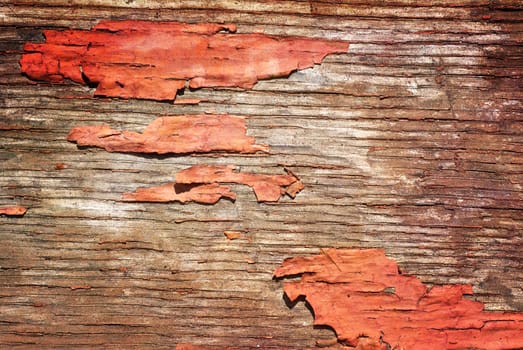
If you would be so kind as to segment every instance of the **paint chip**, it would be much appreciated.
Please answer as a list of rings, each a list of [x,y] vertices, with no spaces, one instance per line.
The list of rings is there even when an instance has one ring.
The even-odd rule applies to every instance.
[[[259,80],[288,76],[293,71],[308,68],[320,63],[327,54],[348,52],[348,43],[344,41],[335,41],[316,38],[273,36],[258,33],[244,34],[235,34],[236,26],[232,24],[157,22],[127,20],[129,21],[102,21],[90,30],[44,30],[45,43],[25,43],[24,52],[20,61],[21,69],[30,79],[58,83],[68,79],[78,83],[96,87],[95,96],[100,96],[174,101],[179,90],[183,90],[187,81],[189,88],[214,87],[235,87],[250,89]]]
[[[485,312],[482,303],[463,298],[463,294],[472,294],[472,287],[468,285],[447,285],[428,288],[417,277],[401,274],[396,263],[386,257],[382,249],[323,249],[321,255],[286,259],[273,275],[278,278],[301,275],[301,281],[285,283],[284,290],[291,302],[303,295],[314,311],[316,325],[328,325],[334,329],[340,343],[362,349],[429,349],[433,350],[456,349],[482,349],[491,350],[523,348],[523,314],[511,312]]]
[[[255,139],[246,135],[246,127],[245,118],[240,116],[225,115],[188,115],[165,117],[161,117],[155,120],[141,133],[129,131],[112,130],[109,125],[81,126],[73,128],[66,137],[68,141],[75,142],[80,146],[94,146],[102,148],[110,152],[125,152],[165,154],[170,153],[180,154],[191,153],[204,153],[214,151],[234,152],[243,153],[269,152],[269,146],[255,144]]]

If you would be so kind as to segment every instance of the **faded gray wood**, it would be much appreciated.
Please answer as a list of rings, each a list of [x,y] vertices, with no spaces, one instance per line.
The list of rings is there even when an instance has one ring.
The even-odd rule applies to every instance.
[[[523,9],[513,1],[456,1],[447,9],[445,1],[388,1],[362,1],[341,5],[329,1],[268,3],[260,1],[172,2],[53,0],[40,4],[29,1],[3,1],[0,10],[0,170],[0,205],[21,204],[30,208],[23,218],[0,217],[0,345],[11,348],[147,348],[168,349],[181,342],[249,347],[312,348],[317,338],[334,336],[328,329],[313,329],[311,313],[301,305],[289,310],[282,298],[282,284],[272,280],[272,271],[286,257],[318,253],[320,247],[382,247],[408,273],[414,274],[429,284],[472,283],[476,294],[472,298],[485,303],[488,310],[523,310],[523,81]],[[289,78],[259,82],[252,91],[233,89],[203,89],[185,92],[185,96],[208,100],[194,107],[138,100],[89,99],[90,89],[70,83],[59,85],[32,82],[21,75],[18,63],[24,41],[42,41],[42,28],[89,28],[101,19],[129,19],[237,22],[240,32],[262,31],[270,34],[299,35],[350,40],[349,54],[328,56],[321,66],[292,74]],[[107,122],[114,128],[142,131],[157,115],[223,112],[248,116],[248,133],[272,147],[270,156],[241,156],[154,157],[112,153],[93,148],[79,149],[64,139],[72,126]],[[281,173],[284,166],[299,176],[307,187],[295,200],[285,199],[276,204],[258,204],[248,187],[232,186],[239,196],[235,204],[224,200],[213,206],[190,204],[136,204],[120,202],[120,193],[172,180],[176,172],[192,164],[236,164],[246,171]],[[227,242],[223,230],[241,230],[246,238]],[[56,164],[67,164],[67,169],[56,170]]]

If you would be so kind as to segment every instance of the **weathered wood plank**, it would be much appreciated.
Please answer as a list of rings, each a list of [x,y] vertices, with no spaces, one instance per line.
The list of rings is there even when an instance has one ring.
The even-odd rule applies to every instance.
[[[312,315],[304,308],[288,309],[282,298],[282,285],[272,280],[272,272],[286,257],[317,254],[320,247],[383,247],[405,272],[416,275],[426,284],[471,283],[477,300],[486,303],[487,310],[523,310],[523,143],[522,54],[523,28],[521,6],[512,1],[461,0],[448,7],[447,1],[360,1],[339,5],[335,2],[187,1],[157,3],[146,1],[55,1],[37,4],[32,1],[6,1],[0,9],[0,206],[18,204],[30,208],[22,218],[0,217],[0,345],[11,348],[172,348],[178,343],[300,349],[314,346],[315,339],[334,336],[328,329],[312,329]],[[93,90],[68,82],[62,85],[35,84],[20,74],[18,62],[24,41],[42,42],[41,29],[88,28],[103,19],[128,19],[235,22],[239,31],[350,40],[349,54],[328,56],[321,66],[255,85],[254,90],[206,89],[186,91],[183,97],[207,99],[198,105],[177,105],[148,101],[89,98]],[[74,125],[107,123],[121,130],[141,131],[158,116],[210,113],[246,114],[248,135],[271,147],[271,155],[207,155],[194,157],[139,156],[79,148],[65,139]],[[220,202],[213,206],[121,202],[122,193],[172,180],[178,171],[197,164],[237,165],[245,172],[279,174],[283,165],[297,175],[307,186],[294,200],[284,199],[276,204],[258,204],[249,188],[233,184],[237,203]],[[241,231],[244,238],[230,241],[222,233],[227,230]]]

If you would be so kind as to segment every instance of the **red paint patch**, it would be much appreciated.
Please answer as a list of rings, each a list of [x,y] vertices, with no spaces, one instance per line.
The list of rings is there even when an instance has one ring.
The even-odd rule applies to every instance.
[[[176,175],[176,182],[148,188],[140,188],[136,192],[123,194],[123,200],[131,202],[172,202],[176,201],[181,203],[194,202],[205,204],[214,204],[222,198],[236,200],[236,194],[230,191],[229,187],[222,184],[229,183],[244,184],[252,187],[259,202],[277,202],[283,194],[287,194],[293,198],[296,194],[297,189],[302,189],[303,185],[298,178],[291,174],[277,175],[257,174],[236,172],[234,166],[219,166],[197,165],[190,168],[183,170]]]
[[[178,202],[182,203],[193,202],[204,204],[215,204],[222,198],[227,198],[234,201],[236,198],[236,194],[230,191],[229,187],[215,183],[195,186],[185,191],[177,192],[174,182],[162,185],[148,188],[140,188],[135,192],[123,194],[123,200],[129,202]]]
[[[0,215],[13,216],[22,216],[26,213],[27,209],[27,208],[20,206],[3,206],[5,207],[0,207]]]
[[[184,116],[162,117],[155,120],[141,133],[126,131],[113,130],[108,125],[82,126],[73,128],[66,139],[82,146],[94,146],[103,148],[111,152],[130,152],[163,154],[170,153],[186,153],[220,151],[246,153],[254,153],[259,151],[268,152],[269,148],[265,145],[256,145],[254,138],[246,136],[246,126],[244,117],[226,115],[195,115],[191,116]]]
[[[345,53],[348,49],[348,42],[323,40],[316,38],[270,36],[262,34],[233,34],[237,26],[204,23],[190,24],[170,22],[121,21],[102,21],[91,30],[43,31],[47,41],[43,44],[27,43],[24,47],[25,52],[20,61],[22,72],[32,79],[58,83],[68,79],[78,83],[96,86],[95,96],[163,100],[174,100],[178,91],[184,88],[187,81],[191,88],[210,87],[237,87],[249,89],[259,80],[287,76],[295,70],[307,68],[322,62],[325,56],[332,53]]]
[[[226,230],[228,231],[224,231],[224,233],[225,237],[229,240],[233,240],[242,238],[242,233],[238,231],[234,231]]]
[[[523,313],[484,312],[482,303],[464,299],[463,294],[472,294],[472,287],[468,285],[435,286],[429,289],[417,277],[400,274],[396,263],[386,257],[383,250],[373,249],[326,249],[321,255],[288,259],[274,272],[276,277],[302,275],[301,282],[287,282],[284,288],[287,296],[293,301],[303,295],[314,310],[316,324],[329,325],[335,330],[340,342],[362,349],[378,349],[386,343],[393,349],[439,350],[448,349],[487,349],[491,350],[523,348]],[[364,341],[369,344],[360,345]]]
[[[181,184],[198,184],[221,183],[232,183],[248,185],[253,189],[259,202],[275,202],[279,200],[282,195],[287,194],[293,198],[303,187],[303,185],[296,176],[290,173],[283,175],[274,175],[247,173],[236,172],[234,166],[219,166],[197,165],[179,172],[176,176],[176,183]]]

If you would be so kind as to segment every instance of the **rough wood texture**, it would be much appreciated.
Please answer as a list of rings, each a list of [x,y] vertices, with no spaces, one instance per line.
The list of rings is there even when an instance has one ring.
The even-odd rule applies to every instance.
[[[321,255],[286,260],[274,273],[275,277],[301,276],[300,282],[287,282],[284,288],[286,296],[293,302],[303,295],[314,310],[315,324],[331,326],[335,331],[340,343],[357,347],[362,339],[366,342],[372,341],[377,348],[392,349],[439,350],[454,349],[523,349],[523,313],[484,312],[482,303],[464,299],[463,294],[472,294],[472,285],[456,285],[434,286],[429,289],[416,277],[402,274],[396,263],[386,257],[382,249],[324,249]]]
[[[245,119],[243,117],[226,115],[195,115],[191,116],[185,116],[163,117],[156,119],[141,133],[113,130],[109,125],[80,126],[73,128],[67,136],[67,140],[74,142],[81,146],[97,146],[111,152],[155,153],[159,154],[176,153],[202,153],[216,151],[247,153],[255,153],[259,151],[269,152],[269,147],[265,145],[256,145],[254,138],[246,135]]]
[[[417,276],[425,285],[472,284],[474,293],[470,298],[483,303],[488,311],[523,311],[523,228],[522,7],[513,1],[467,0],[446,1],[440,0],[354,0],[350,4],[337,1],[166,1],[50,0],[38,3],[18,0],[0,5],[0,206],[19,204],[29,209],[23,217],[0,217],[0,347],[12,349],[145,349],[171,349],[178,343],[219,346],[303,349],[314,347],[317,339],[327,342],[335,336],[331,329],[313,328],[311,312],[299,306],[290,310],[282,299],[283,285],[271,280],[274,269],[287,257],[318,254],[321,247],[383,248],[405,273]],[[67,81],[62,84],[36,83],[21,75],[19,63],[25,42],[43,42],[42,30],[90,29],[101,20],[131,20],[236,23],[238,33],[264,32],[269,35],[301,36],[350,41],[349,54],[328,55],[320,66],[294,73],[288,78],[259,81],[250,91],[233,88],[185,90],[183,98],[207,100],[197,105],[176,105],[151,101],[92,98],[94,89]],[[158,116],[208,113],[247,115],[248,134],[271,147],[271,155],[140,156],[109,152],[96,148],[80,149],[65,139],[74,126],[108,123],[113,129],[141,132]],[[283,166],[298,175],[306,187],[295,199],[283,198],[277,203],[258,203],[247,186],[231,185],[238,198],[235,203],[223,199],[213,206],[190,203],[121,203],[121,193],[172,181],[178,171],[197,164],[235,164],[243,172],[279,174]],[[222,232],[230,230],[242,232],[245,238],[229,241]],[[90,285],[90,289],[73,289],[69,287]]]
[[[287,76],[295,70],[308,68],[321,62],[328,53],[345,53],[349,47],[346,42],[294,37],[269,36],[262,34],[236,34],[218,33],[222,31],[236,32],[235,24],[224,25],[208,23],[191,24],[171,22],[117,21],[101,21],[90,31],[73,30],[61,31],[44,31],[46,42],[42,44],[27,43],[24,47],[25,52],[20,61],[22,71],[33,79],[54,82],[63,82],[65,78],[77,82],[96,86],[95,95],[128,98],[139,98],[157,100],[174,100],[178,91],[183,89],[188,81],[189,88],[214,87],[232,87],[251,88],[258,80]]]

